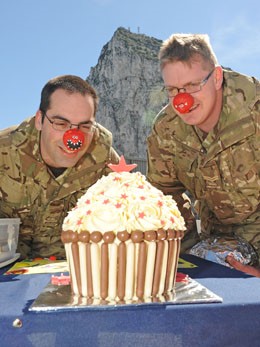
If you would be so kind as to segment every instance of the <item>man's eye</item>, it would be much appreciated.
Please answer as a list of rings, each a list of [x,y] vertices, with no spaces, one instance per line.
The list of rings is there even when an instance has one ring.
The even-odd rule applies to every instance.
[[[68,122],[60,120],[56,120],[55,119],[54,124],[60,127],[67,127],[68,126]]]
[[[188,87],[196,87],[200,84],[198,83],[192,83],[188,85],[186,86]]]
[[[93,124],[87,123],[89,124],[82,124],[80,125],[82,129],[86,129],[87,130],[91,129],[92,125]]]
[[[176,90],[176,88],[172,87],[168,88],[166,88],[166,91],[169,93],[175,92]]]

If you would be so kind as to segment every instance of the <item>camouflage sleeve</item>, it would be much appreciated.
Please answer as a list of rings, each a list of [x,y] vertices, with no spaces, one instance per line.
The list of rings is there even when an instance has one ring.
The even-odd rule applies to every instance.
[[[118,163],[119,161],[119,156],[118,154],[113,147],[111,147],[110,152],[110,162],[114,164]]]
[[[193,215],[191,208],[190,200],[185,193],[186,189],[178,179],[174,167],[174,154],[170,146],[169,142],[159,135],[158,131],[155,124],[151,134],[147,140],[147,179],[152,185],[159,189],[165,194],[173,196],[185,220],[187,231],[191,231],[196,229],[195,217]],[[194,239],[198,240],[197,234]]]
[[[18,252],[20,253],[20,258],[23,259],[27,259],[31,257],[32,244],[32,240],[33,230],[28,230],[28,228],[24,227],[21,224],[20,228],[19,237],[19,241],[17,251]]]
[[[165,140],[160,133],[162,131],[160,127],[155,124],[152,131],[147,140],[147,178],[149,182],[157,188],[161,190],[164,194],[168,194],[173,195],[176,200],[177,201],[186,190],[177,177],[174,165],[174,151],[171,144],[169,140]]]
[[[112,163],[115,164],[119,162],[119,156],[118,154],[112,146],[110,149],[109,159],[108,163]],[[101,174],[106,175],[111,172],[111,169],[106,165],[104,168],[103,173]]]

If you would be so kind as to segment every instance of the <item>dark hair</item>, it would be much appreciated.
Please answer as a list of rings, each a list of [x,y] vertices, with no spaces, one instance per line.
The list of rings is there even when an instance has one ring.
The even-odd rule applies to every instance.
[[[41,100],[39,109],[40,109],[44,115],[50,107],[50,98],[53,93],[58,89],[62,89],[70,93],[79,93],[83,95],[88,95],[92,96],[94,103],[94,117],[97,111],[98,101],[98,97],[96,92],[94,88],[87,82],[81,78],[77,76],[71,75],[61,75],[63,76],[58,76],[48,81],[42,90],[41,95]]]

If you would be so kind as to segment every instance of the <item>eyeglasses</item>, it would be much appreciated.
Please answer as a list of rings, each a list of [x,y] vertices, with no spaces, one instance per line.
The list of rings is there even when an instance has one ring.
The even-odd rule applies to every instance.
[[[175,97],[178,93],[183,92],[185,92],[191,94],[200,91],[202,88],[207,82],[213,73],[215,69],[215,67],[203,80],[197,83],[191,83],[189,84],[185,87],[180,88],[174,87],[163,87],[163,89],[162,90],[166,92],[169,98],[170,97]]]
[[[84,133],[87,134],[93,133],[95,131],[96,127],[96,123],[88,122],[76,124],[74,124],[65,119],[61,119],[57,118],[52,120],[48,117],[46,113],[43,113],[43,114],[51,124],[54,130],[61,131],[66,131],[72,128],[72,126],[78,127],[76,128],[80,130]]]

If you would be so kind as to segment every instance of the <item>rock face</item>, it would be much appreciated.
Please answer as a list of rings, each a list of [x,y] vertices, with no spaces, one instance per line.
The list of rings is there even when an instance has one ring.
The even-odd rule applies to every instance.
[[[97,65],[91,69],[87,81],[97,90],[100,100],[97,115],[97,121],[113,132],[114,146],[118,153],[124,155],[128,162],[137,162],[139,171],[145,172],[146,154],[146,138],[150,131],[153,119],[162,107],[166,104],[167,100],[165,96],[161,91],[163,84],[159,68],[158,53],[162,41],[142,34],[133,33],[123,28],[118,28],[115,32],[111,40],[103,47]]]

